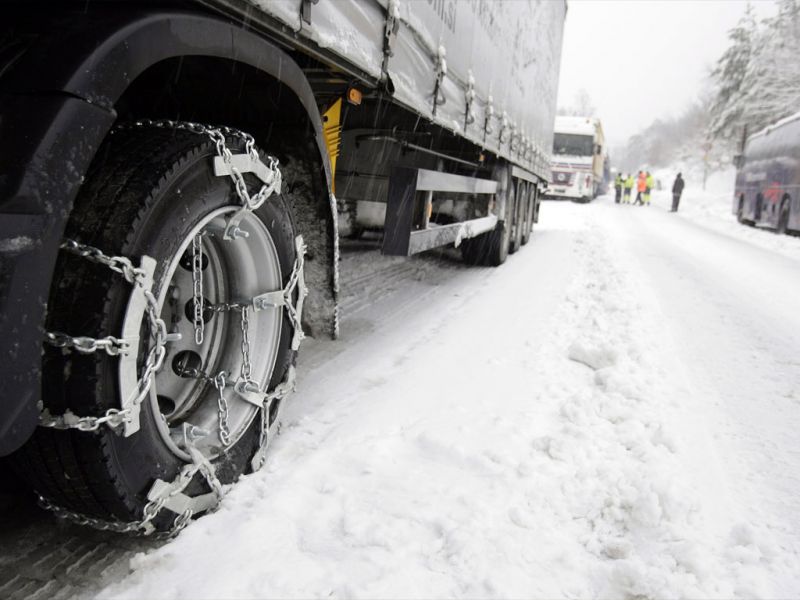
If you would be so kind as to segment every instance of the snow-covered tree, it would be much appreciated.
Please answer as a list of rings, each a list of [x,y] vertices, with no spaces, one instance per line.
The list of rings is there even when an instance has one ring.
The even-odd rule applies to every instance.
[[[752,133],[781,118],[800,110],[800,18],[800,0],[777,0],[777,15],[756,24],[750,6],[737,26],[728,33],[732,43],[719,60],[711,75],[716,91],[711,107],[711,118],[708,130],[710,139],[729,147],[738,142],[745,126]]]
[[[796,0],[780,0],[776,17],[764,20],[753,55],[742,82],[743,93],[742,100],[743,110],[741,119],[747,124],[750,132],[756,131],[777,120],[800,110],[800,2]]]
[[[708,123],[708,99],[700,98],[676,118],[657,119],[641,132],[631,137],[624,147],[615,149],[613,153],[615,165],[624,172],[634,172],[642,168],[655,168],[668,166],[677,161],[699,162],[709,150],[705,134]],[[712,159],[716,160],[716,154],[712,153]]]
[[[753,47],[756,42],[757,26],[752,6],[748,3],[745,13],[734,28],[728,34],[731,44],[718,61],[711,74],[711,79],[715,86],[715,94],[710,107],[710,115],[709,132],[712,137],[720,139],[729,139],[734,136],[737,129],[741,127],[745,108],[743,83],[753,58]]]

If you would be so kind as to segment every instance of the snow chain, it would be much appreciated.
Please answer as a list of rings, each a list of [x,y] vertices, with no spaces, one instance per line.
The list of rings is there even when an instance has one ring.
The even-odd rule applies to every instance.
[[[39,494],[38,503],[44,509],[50,511],[57,517],[82,526],[89,526],[96,529],[121,533],[135,533],[158,538],[173,538],[188,524],[195,513],[211,509],[219,503],[226,490],[216,476],[213,466],[201,452],[191,445],[188,449],[193,461],[183,467],[174,481],[169,484],[157,479],[148,494],[148,501],[143,510],[143,518],[139,521],[126,522],[120,521],[110,521],[91,517],[56,506]],[[199,471],[211,491],[207,494],[194,498],[186,497],[183,492]],[[170,529],[165,532],[158,532],[152,522],[165,506],[177,514]]]
[[[269,165],[262,163],[252,135],[227,127],[211,127],[196,123],[163,120],[157,121],[144,120],[119,126],[123,128],[152,127],[183,130],[210,137],[218,152],[214,160],[214,171],[217,176],[229,176],[242,207],[227,220],[223,240],[234,240],[248,235],[238,227],[245,215],[257,209],[274,193],[280,193],[281,177],[277,159],[269,156]],[[172,484],[157,480],[149,491],[141,522],[107,521],[79,514],[57,506],[40,496],[38,501],[42,507],[69,521],[103,530],[150,535],[157,531],[152,522],[164,507],[177,514],[170,531],[157,536],[172,537],[188,524],[193,515],[215,508],[225,491],[216,476],[213,465],[187,440],[187,447],[193,462],[185,465]],[[68,411],[59,416],[52,415],[43,407],[39,426],[95,432],[104,424],[114,430],[135,420],[137,431],[140,405],[149,391],[156,373],[163,364],[168,336],[164,321],[158,317],[157,301],[150,290],[153,273],[144,268],[146,260],[154,271],[154,261],[145,256],[137,269],[129,258],[108,255],[97,248],[69,239],[60,248],[118,272],[130,283],[141,288],[146,302],[146,312],[152,342],[132,405],[122,409],[110,408],[101,417],[79,417]],[[296,257],[292,272],[284,289],[259,295],[249,304],[219,304],[204,307],[202,293],[202,233],[192,241],[192,252],[195,341],[201,344],[204,336],[202,314],[207,308],[216,311],[239,310],[241,314],[243,367],[241,380],[236,385],[238,393],[258,393],[259,385],[251,379],[248,331],[248,311],[283,306],[294,328],[291,349],[296,352],[304,335],[301,324],[303,304],[307,293],[304,276],[305,245],[301,235],[295,238]],[[137,350],[139,340],[113,337],[94,338],[83,336],[73,337],[60,332],[47,332],[44,339],[49,345],[86,354],[103,351],[112,356],[126,355]],[[291,364],[281,383],[271,392],[264,394],[261,404],[259,446],[250,462],[254,472],[263,466],[270,437],[270,410],[273,404],[294,391],[296,379],[295,368]],[[227,404],[221,393],[227,382],[224,370],[215,376],[196,373],[214,383],[219,395],[220,440],[225,447],[231,443],[227,426]],[[202,474],[211,490],[209,494],[191,498],[182,493],[198,471]],[[243,177],[246,172],[254,173],[264,184],[256,194],[250,195]],[[226,145],[226,136],[243,140],[246,154],[234,155]]]
[[[40,414],[40,426],[58,429],[77,429],[81,431],[95,431],[104,424],[114,429],[131,422],[135,415],[138,420],[138,408],[149,391],[156,373],[162,366],[166,352],[167,331],[164,321],[158,317],[157,301],[149,289],[152,276],[144,267],[133,267],[131,260],[125,257],[111,256],[105,254],[100,249],[71,240],[66,240],[60,248],[93,262],[104,265],[123,276],[128,282],[142,290],[147,304],[145,312],[149,324],[150,334],[153,343],[148,353],[143,372],[137,383],[137,394],[129,406],[121,409],[110,408],[101,417],[78,417],[68,410],[62,415],[51,415],[45,407]],[[72,337],[59,332],[47,332],[44,337],[46,342],[57,347],[76,350],[84,355],[101,349],[113,356],[135,352],[138,347],[138,339],[125,340],[109,336],[97,339],[83,336],[79,337]]]

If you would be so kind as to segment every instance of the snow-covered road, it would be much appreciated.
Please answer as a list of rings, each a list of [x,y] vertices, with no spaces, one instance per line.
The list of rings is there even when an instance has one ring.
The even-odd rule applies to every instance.
[[[784,597],[800,595],[800,287],[800,241],[737,227],[710,228],[690,210],[674,215],[664,211],[665,199],[658,195],[652,208],[618,206],[605,197],[589,205],[546,203],[532,243],[500,269],[466,268],[452,252],[403,260],[382,258],[368,241],[344,253],[343,338],[339,341],[311,341],[303,348],[300,389],[285,412],[282,434],[274,441],[267,467],[236,485],[217,512],[193,523],[174,542],[132,556],[129,575],[103,589],[102,597],[637,597]],[[117,563],[128,563],[130,550]]]

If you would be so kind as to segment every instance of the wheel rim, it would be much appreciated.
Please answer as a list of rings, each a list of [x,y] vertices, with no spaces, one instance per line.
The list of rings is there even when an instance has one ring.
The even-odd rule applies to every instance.
[[[208,305],[247,304],[248,336],[253,390],[263,394],[268,386],[279,349],[282,318],[282,307],[270,307],[256,312],[251,305],[255,296],[283,288],[278,254],[271,236],[263,222],[255,214],[247,213],[239,227],[249,235],[233,240],[224,240],[225,216],[241,209],[234,205],[210,212],[189,232],[171,257],[157,299],[160,312],[169,333],[180,333],[180,340],[169,339],[163,366],[156,376],[150,391],[150,402],[160,436],[172,452],[187,462],[191,459],[185,448],[189,442],[211,460],[236,445],[248,429],[260,408],[234,391],[233,384],[242,378],[244,365],[242,309],[210,311]],[[196,235],[201,235],[204,312],[204,338],[201,344],[196,343],[193,314],[194,300],[191,261],[192,243]],[[214,380],[222,371],[225,375],[226,385],[222,391],[223,403]],[[227,417],[221,417],[221,406],[227,406]],[[223,422],[227,425],[229,436],[223,434]]]

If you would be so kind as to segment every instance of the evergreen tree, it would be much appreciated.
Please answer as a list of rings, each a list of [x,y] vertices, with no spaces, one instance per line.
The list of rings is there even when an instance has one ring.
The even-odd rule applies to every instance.
[[[719,139],[731,139],[744,122],[744,107],[743,97],[746,91],[744,84],[746,76],[751,67],[757,34],[757,25],[751,5],[748,3],[745,13],[734,28],[729,31],[730,46],[720,58],[711,74],[711,78],[715,86],[715,96],[710,107],[710,117],[709,132],[711,137]]]
[[[777,15],[769,19],[765,19],[754,48],[754,55],[745,74],[742,84],[743,92],[741,100],[742,112],[742,120],[746,122],[751,133],[800,110],[800,12],[800,3],[796,0],[779,0]]]

